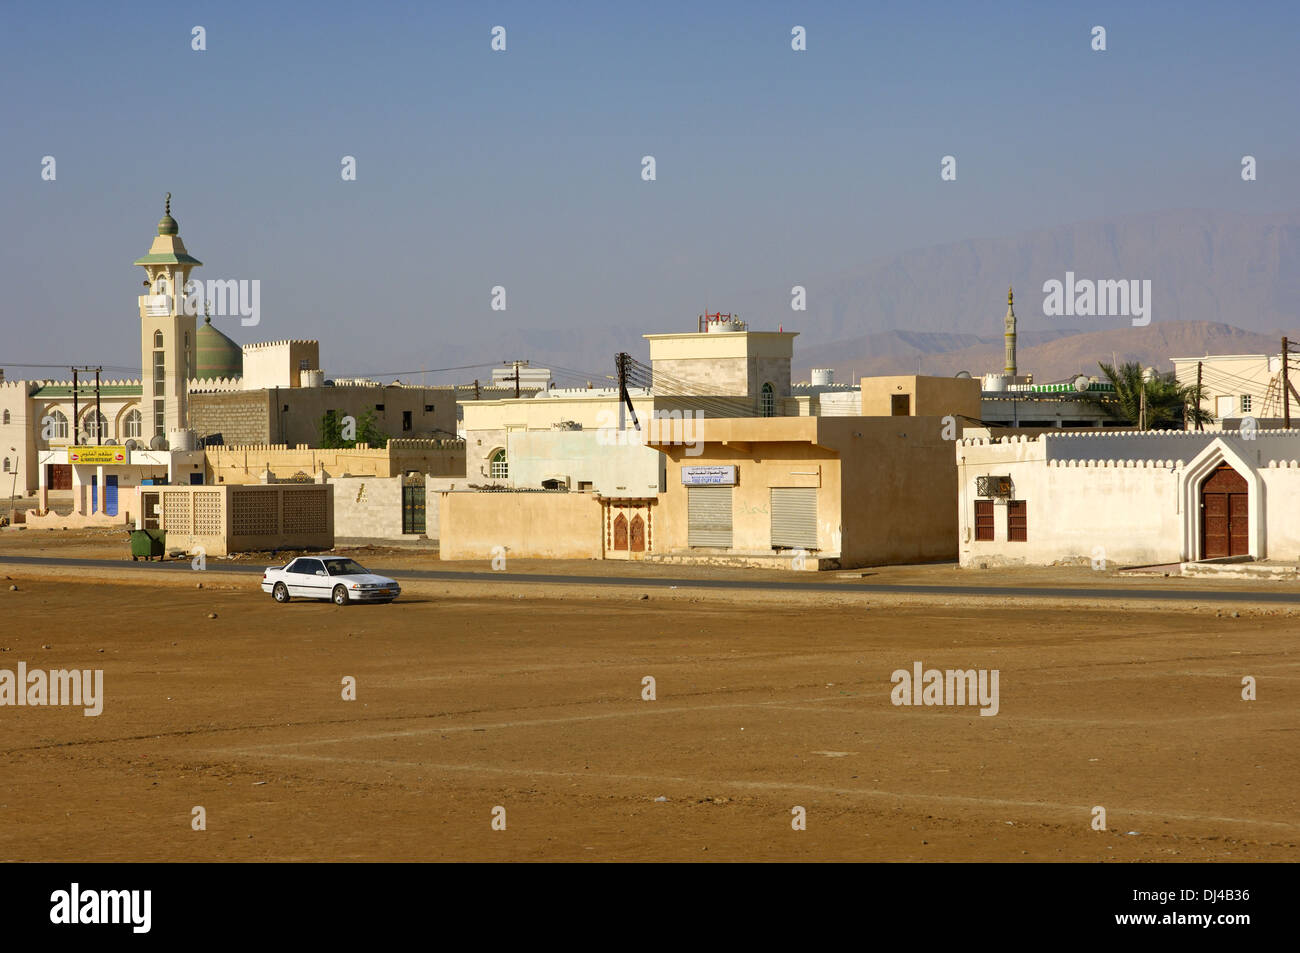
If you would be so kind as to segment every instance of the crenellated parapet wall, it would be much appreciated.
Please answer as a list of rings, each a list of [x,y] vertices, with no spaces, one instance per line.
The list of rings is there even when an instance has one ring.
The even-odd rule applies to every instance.
[[[1084,467],[1102,469],[1148,468],[1180,469],[1217,440],[1248,456],[1258,466],[1289,466],[1290,461],[1300,459],[1300,430],[1272,428],[1247,431],[1084,431],[998,437],[964,437],[956,441],[958,455],[967,463],[1042,460],[1052,467]]]
[[[207,392],[221,392],[243,390],[242,377],[222,378],[192,379],[187,381],[187,391],[200,393]]]
[[[280,340],[256,342],[242,345],[243,350],[253,350],[266,349],[291,345],[319,345],[319,341],[314,339],[280,339]]]
[[[387,447],[372,447],[364,443],[351,448],[316,448],[303,444],[257,443],[205,447],[205,467],[210,483],[254,483],[299,478],[299,474],[325,479],[347,475],[358,476],[391,477],[414,471],[437,477],[465,477],[465,449],[463,441],[406,439],[389,441]]]
[[[1186,463],[1180,459],[1176,461],[1159,459],[1151,460],[1127,458],[1123,459],[1084,459],[1052,460],[1045,461],[1050,468],[1150,469],[1182,469]]]

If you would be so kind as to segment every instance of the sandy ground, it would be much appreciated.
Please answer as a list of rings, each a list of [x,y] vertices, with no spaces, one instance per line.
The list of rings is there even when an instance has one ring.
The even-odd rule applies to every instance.
[[[690,593],[553,586],[412,582],[393,606],[276,605],[248,576],[208,573],[122,576],[104,573],[0,566],[0,668],[103,668],[106,700],[98,718],[70,708],[0,707],[0,857],[9,860],[1297,860],[1300,828],[1295,740],[1300,726],[1295,609],[1240,609],[1143,604],[1063,607],[1046,600],[886,599],[861,595]],[[928,667],[998,669],[1000,712],[984,718],[972,707],[894,707],[889,675],[917,661]],[[960,578],[996,585],[993,575],[921,566],[893,572],[890,582]],[[645,572],[609,563],[578,563],[569,572]],[[1258,701],[1241,700],[1243,675],[1258,679]],[[1094,805],[1107,809],[1107,831],[1091,830]],[[1071,585],[1068,571],[1043,573],[1044,585]],[[641,700],[643,677],[656,679],[657,700]],[[790,827],[795,806],[807,809],[807,830]],[[341,698],[343,677],[356,678],[356,701]],[[206,810],[207,830],[192,830],[193,807]],[[0,553],[20,551],[15,532],[0,540]],[[448,568],[423,554],[407,554],[424,568]],[[495,807],[505,808],[506,830],[491,829]],[[93,541],[55,543],[63,556]]]

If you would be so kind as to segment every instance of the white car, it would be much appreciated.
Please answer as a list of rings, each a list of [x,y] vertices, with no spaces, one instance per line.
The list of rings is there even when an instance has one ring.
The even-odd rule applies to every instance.
[[[392,602],[400,593],[400,587],[395,580],[371,573],[350,558],[320,555],[322,556],[298,557],[283,567],[267,567],[261,582],[261,590],[272,595],[277,602],[286,603],[294,597],[329,600],[340,606],[346,606],[350,601],[367,602]]]

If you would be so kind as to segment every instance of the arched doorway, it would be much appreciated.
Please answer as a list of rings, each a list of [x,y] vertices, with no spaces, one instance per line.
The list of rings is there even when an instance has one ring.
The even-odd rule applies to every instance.
[[[1249,491],[1246,479],[1224,462],[1211,472],[1202,483],[1200,490],[1201,528],[1201,558],[1206,559],[1249,555]]]
[[[613,524],[614,536],[614,549],[617,551],[627,551],[629,547],[628,534],[628,522],[624,513],[619,513],[615,519]]]
[[[646,545],[645,532],[645,522],[641,515],[636,514],[630,524],[630,552],[642,553],[645,552]]]

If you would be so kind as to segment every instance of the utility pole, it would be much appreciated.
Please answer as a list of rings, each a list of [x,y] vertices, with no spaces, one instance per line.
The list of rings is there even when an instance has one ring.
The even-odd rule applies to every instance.
[[[1284,336],[1281,343],[1282,351],[1282,386],[1284,401],[1284,427],[1289,430],[1291,428],[1289,402],[1290,397],[1288,370],[1289,363],[1288,348],[1288,338]]]
[[[513,376],[515,387],[515,399],[520,398],[520,373],[519,375],[520,362],[516,360],[513,363],[514,371]]]
[[[73,378],[73,392],[74,414],[71,425],[70,434],[73,446],[78,445],[77,436],[77,423],[79,411],[78,390],[78,368],[72,368]]]
[[[480,400],[480,383],[478,379],[475,379],[474,384],[475,397],[475,401]]]
[[[1145,379],[1141,385],[1140,398],[1139,430],[1146,430],[1146,408],[1147,402],[1146,398]]]
[[[102,370],[102,366],[95,368],[95,427],[97,442],[98,446],[103,444],[103,438],[101,422],[102,419],[100,397],[100,374]]]
[[[1197,381],[1196,385],[1197,391],[1197,407],[1198,413],[1201,409],[1202,393],[1202,370],[1203,362],[1198,361],[1197,368]],[[1203,425],[1199,412],[1196,421],[1196,431],[1203,431]]]
[[[631,415],[635,430],[640,431],[639,423],[627,387],[627,376],[628,366],[631,360],[630,355],[625,352],[619,352],[616,356],[616,362],[620,401],[619,408],[619,430],[624,429],[623,413],[624,405]]]

